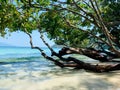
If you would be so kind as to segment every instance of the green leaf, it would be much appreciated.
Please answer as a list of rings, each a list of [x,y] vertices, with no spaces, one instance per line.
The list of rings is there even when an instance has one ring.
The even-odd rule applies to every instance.
[[[73,0],[67,0],[67,4],[70,4],[72,1]]]

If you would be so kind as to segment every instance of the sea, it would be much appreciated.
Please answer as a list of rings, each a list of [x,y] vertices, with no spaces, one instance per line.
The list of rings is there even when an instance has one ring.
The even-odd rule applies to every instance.
[[[54,65],[54,63],[42,57],[40,52],[38,50],[32,49],[28,47],[2,47],[1,45],[0,50],[0,90],[21,90],[25,89],[26,90],[120,90],[120,71],[107,73],[96,73],[83,70],[77,70],[70,68],[65,68],[61,69],[61,68]],[[92,60],[92,59],[89,58],[81,55],[81,56],[76,55],[78,56],[72,55],[75,57],[85,61],[88,62]],[[50,56],[52,54],[51,53],[48,48],[44,48],[46,47],[42,48],[46,54]],[[52,48],[57,52],[62,48]],[[92,61],[93,63],[94,61],[94,60]],[[95,63],[97,63],[96,60]]]

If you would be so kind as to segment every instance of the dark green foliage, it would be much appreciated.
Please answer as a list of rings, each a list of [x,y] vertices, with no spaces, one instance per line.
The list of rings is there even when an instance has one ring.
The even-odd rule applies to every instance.
[[[73,0],[67,0],[67,2],[69,5],[72,1]]]
[[[99,41],[97,37],[97,39],[89,34],[91,33],[102,38],[102,39],[107,40],[107,38],[101,29],[103,28],[97,26],[96,23],[99,23],[99,20],[95,23],[92,18],[93,16],[97,21],[97,15],[96,15],[94,10],[91,5],[88,1],[83,2],[82,0],[78,1],[75,0],[76,4],[76,6],[73,1],[74,0],[64,0],[63,4],[59,3],[58,0],[29,0],[31,1],[25,0],[15,0],[12,2],[5,0],[0,0],[0,36],[4,36],[7,32],[23,31],[23,33],[26,29],[28,32],[32,32],[33,30],[37,30],[39,26],[40,27],[39,29],[47,34],[49,38],[54,40],[57,44],[64,44],[73,47],[86,47],[90,44],[97,43],[95,42]],[[100,9],[103,20],[109,31],[113,36],[114,37],[114,41],[118,41],[116,42],[112,42],[118,45],[119,43],[120,37],[119,32],[120,34],[120,29],[119,24],[112,25],[108,24],[111,22],[120,21],[120,3],[119,1],[117,2],[113,0],[96,0]],[[74,28],[68,25],[68,22],[72,25],[77,28]]]

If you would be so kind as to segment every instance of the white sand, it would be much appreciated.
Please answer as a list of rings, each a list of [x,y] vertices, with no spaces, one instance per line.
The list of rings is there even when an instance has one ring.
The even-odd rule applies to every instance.
[[[32,78],[35,76],[36,78],[40,77],[44,77],[45,76],[41,76],[39,72],[37,73],[32,72],[32,77],[29,76],[29,78],[27,75],[25,79],[23,79],[19,76],[25,75],[25,72],[20,72],[21,74],[17,77],[7,78],[2,80],[1,78],[0,83],[0,90],[120,90],[120,74],[119,72],[109,73],[98,74],[89,72],[81,71],[76,71],[75,73],[59,75],[51,74],[49,74],[46,76],[51,78],[44,80],[39,80]]]

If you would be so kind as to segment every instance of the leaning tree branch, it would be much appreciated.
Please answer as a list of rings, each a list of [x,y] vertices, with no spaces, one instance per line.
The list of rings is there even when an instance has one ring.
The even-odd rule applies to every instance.
[[[55,52],[46,41],[45,41],[42,33],[40,29],[39,31],[41,40],[42,40],[45,45],[49,48],[52,53]]]
[[[120,52],[118,50],[117,51],[113,44],[111,38],[113,38],[110,34],[108,29],[104,23],[104,22],[100,14],[101,13],[98,7],[98,5],[96,1],[95,1],[93,2],[92,0],[90,0],[92,6],[94,11],[98,18],[100,22],[102,29],[101,28],[102,31],[105,35],[108,40],[109,43],[111,48],[115,51],[115,54],[116,52],[119,56]],[[95,6],[94,3],[94,2],[95,2]]]
[[[92,8],[86,1],[86,0],[85,1],[83,0],[82,0],[84,4],[85,3],[89,8],[93,9]]]
[[[92,23],[94,23],[93,20],[90,19],[84,15],[73,10],[68,8],[63,7],[59,5],[56,5],[52,4],[53,6],[61,8],[63,10],[65,10],[73,13],[74,14],[78,15],[84,18]]]
[[[63,18],[67,25],[78,30],[80,30],[89,34],[101,41],[111,47],[111,45],[107,42],[99,37],[90,32],[86,30],[84,30],[75,26],[68,21],[64,16]]]
[[[51,61],[55,63],[54,64],[62,68],[65,67],[76,67],[74,68],[79,67],[80,67],[79,64],[84,63],[78,60],[74,59],[73,60],[68,58],[66,59],[67,63],[68,61],[72,61],[76,63],[72,64],[66,63],[65,64],[59,61],[54,59],[54,58],[47,56],[40,47],[37,47],[33,45],[32,41],[32,37],[30,33],[29,32],[28,33],[26,29],[25,31],[28,36],[29,36],[30,40],[30,44],[32,49],[36,49],[40,51],[43,57],[46,58],[46,59]]]
[[[33,45],[32,38],[31,34],[26,30],[25,29],[25,33],[29,36],[30,40],[30,44],[32,49],[36,49],[40,51],[42,56],[48,60],[52,61],[53,63],[54,61],[54,64],[62,68],[66,66],[61,62],[60,62],[57,60],[53,59],[53,58],[46,55],[46,53],[44,53],[44,51],[39,47]]]
[[[96,64],[98,65],[93,65],[89,63],[85,63],[85,62],[79,60],[72,57],[69,57],[65,60],[69,61],[73,61],[75,63],[68,63],[70,62],[66,63],[63,63],[52,58],[46,55],[40,47],[37,47],[33,46],[32,39],[32,38],[31,34],[26,31],[28,30],[25,30],[26,34],[29,36],[30,40],[30,44],[32,49],[37,49],[41,52],[42,56],[45,56],[43,57],[55,63],[55,65],[56,65],[62,68],[65,67],[72,67],[78,69],[82,69],[91,71],[99,73],[103,72],[107,72],[111,71],[120,70],[120,64],[110,65],[100,65]]]
[[[75,0],[72,0],[77,9],[79,9],[80,10],[88,16],[92,18],[95,17],[93,15],[87,12],[76,3]]]
[[[43,35],[40,29],[40,25],[39,27],[39,31],[41,36],[40,37],[45,45],[49,48],[53,55],[57,56],[60,60],[67,62],[72,61],[76,64],[75,65],[78,64],[79,66],[79,63],[82,63],[78,61],[80,60],[70,60],[67,58],[63,58],[61,54],[60,53],[56,53],[50,46],[44,39]],[[72,64],[68,65],[70,64],[65,64],[64,67],[71,67],[75,66],[73,64],[71,65]],[[76,54],[78,51],[79,54],[83,54],[81,53],[83,52],[80,53],[80,49],[79,51],[76,50]],[[75,51],[74,49],[73,47],[73,51]],[[72,48],[71,49],[72,51]]]
[[[84,30],[75,26],[68,21],[65,17],[62,17],[67,24],[69,26],[78,30],[80,30],[89,34],[101,41],[106,44],[110,47],[111,47],[114,52],[120,57],[120,51],[115,49],[115,47],[113,45],[109,35],[107,34],[109,34],[108,31],[108,30],[104,23],[103,24],[103,29],[104,27],[103,31],[104,29],[108,38],[109,43],[106,41],[97,36],[90,32],[86,30]]]
[[[40,25],[39,28],[40,37],[43,42],[48,48],[51,52],[51,56],[56,56],[63,61],[66,61],[66,59],[64,58],[59,54],[55,52],[45,40],[42,33],[40,29]]]
[[[115,53],[120,57],[120,51],[115,49],[112,43],[112,46],[111,45],[111,44],[97,36],[90,32],[86,30],[84,30],[73,25],[67,20],[66,21],[65,17],[63,17],[65,21],[67,24],[68,25],[73,28],[78,29],[76,30],[80,30],[89,34],[101,41],[109,46],[109,47],[113,47],[112,48]]]
[[[94,11],[99,21],[99,16],[98,11],[97,11],[95,6],[94,5],[92,0],[89,0]]]
[[[72,57],[68,57],[68,60],[74,61],[78,63],[80,63],[74,67],[78,69],[82,69],[87,70],[99,73],[112,71],[119,70],[120,70],[120,64],[115,64],[111,65],[113,64],[107,65],[98,65],[100,64],[93,65],[89,63],[86,63],[77,59]]]
[[[87,56],[93,59],[98,60],[102,62],[120,62],[120,61],[114,60],[111,59],[117,58],[119,57],[115,54],[111,52],[99,50],[97,50],[93,48],[75,48],[67,47],[63,47],[59,52],[60,55],[62,56],[70,54],[79,54]]]
[[[96,7],[98,11],[98,14],[101,15],[102,14],[99,8],[98,4],[96,0],[94,0],[95,2]]]
[[[40,37],[45,45],[51,50],[52,54],[56,56],[61,60],[67,62],[72,61],[76,64],[72,64],[68,65],[70,64],[65,64],[64,67],[72,67],[76,66],[77,63],[79,66],[80,61],[79,63],[79,60],[70,60],[67,58],[63,58],[61,54],[60,53],[56,53],[45,40],[44,41],[43,35],[39,29],[39,31],[41,36]],[[78,52],[80,51],[75,51]],[[72,50],[72,49],[71,48],[71,50]],[[79,52],[79,54],[80,54],[80,53]]]
[[[96,16],[90,13],[89,13],[79,6],[75,1],[76,0],[73,0],[73,2],[76,7],[76,8],[80,10],[88,16],[93,19],[95,26],[96,24],[99,28],[100,26],[98,22],[97,24],[98,21],[96,20],[98,20]],[[85,3],[85,4],[91,8],[93,7],[90,7],[91,6],[87,3]],[[84,2],[84,1],[83,0],[83,2]]]

